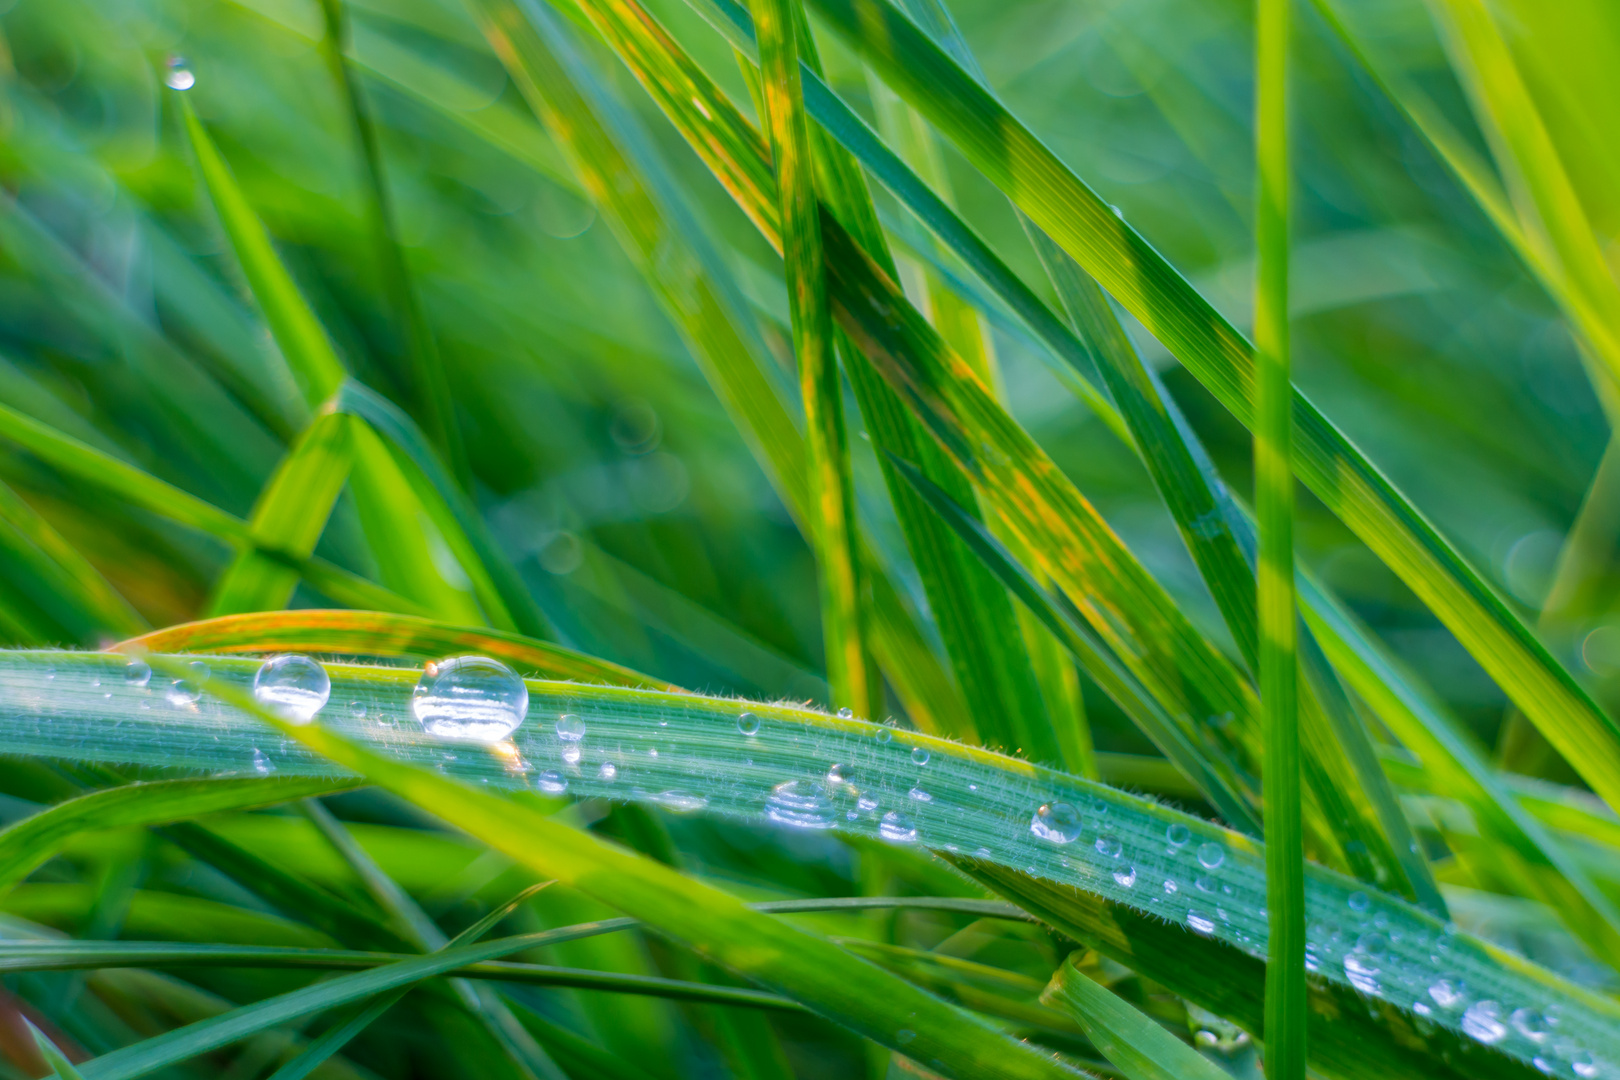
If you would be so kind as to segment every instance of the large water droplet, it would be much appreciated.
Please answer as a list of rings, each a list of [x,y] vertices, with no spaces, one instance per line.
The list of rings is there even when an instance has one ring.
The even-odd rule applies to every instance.
[[[171,705],[180,706],[192,704],[200,699],[203,687],[210,676],[210,669],[203,661],[193,661],[187,664],[187,674],[182,678],[171,680],[165,694],[166,699]]]
[[[919,746],[913,748],[911,752],[912,761],[919,766],[927,764],[931,756],[929,750],[923,747]]]
[[[492,743],[506,739],[524,720],[528,707],[528,692],[523,680],[504,664],[486,657],[463,656],[427,665],[413,692],[411,707],[415,718],[429,734],[442,738]]]
[[[1191,838],[1191,830],[1184,824],[1176,823],[1170,825],[1166,830],[1166,838],[1171,846],[1178,848],[1188,843]]]
[[[796,780],[779,784],[773,788],[765,803],[765,813],[770,820],[797,828],[824,829],[832,827],[835,823],[832,801],[823,785],[807,780]]]
[[[167,59],[165,67],[164,80],[165,84],[172,89],[182,91],[190,89],[195,85],[196,79],[194,74],[185,58],[177,55],[170,55]]]
[[[255,673],[252,686],[255,700],[278,718],[297,725],[308,724],[329,700],[331,688],[329,676],[322,665],[309,657],[295,654],[284,654],[267,659]]]
[[[152,671],[149,665],[141,660],[135,659],[128,662],[124,669],[124,678],[127,685],[135,687],[146,687],[149,683],[152,676]]]
[[[1030,831],[1036,836],[1054,843],[1063,844],[1071,843],[1079,837],[1083,823],[1080,812],[1068,802],[1055,802],[1040,806],[1031,818]]]
[[[897,811],[891,811],[883,815],[879,828],[881,838],[892,842],[907,843],[916,841],[918,834],[915,826],[907,816]]]
[[[1112,875],[1114,881],[1121,887],[1130,888],[1134,886],[1137,878],[1137,872],[1135,866],[1127,866],[1115,870]]]
[[[754,736],[759,732],[761,725],[760,719],[756,714],[745,712],[739,715],[737,722],[738,729],[744,736]]]
[[[826,775],[827,784],[835,786],[850,783],[855,772],[851,765],[839,763],[831,766]]]
[[[1208,935],[1214,932],[1215,922],[1205,915],[1195,910],[1188,910],[1186,921],[1189,928],[1202,935]]]
[[[1213,870],[1221,866],[1224,861],[1226,852],[1224,846],[1217,842],[1207,842],[1199,846],[1197,853],[1197,859],[1200,865],[1207,869]]]
[[[1442,1009],[1453,1010],[1461,1006],[1466,998],[1466,989],[1463,983],[1443,978],[1430,985],[1428,989],[1429,995]]]
[[[1507,1026],[1503,1023],[1500,1004],[1492,1000],[1481,1000],[1470,1006],[1465,1012],[1462,1019],[1462,1026],[1465,1033],[1479,1041],[1488,1044],[1493,1044],[1503,1039],[1507,1033]]]

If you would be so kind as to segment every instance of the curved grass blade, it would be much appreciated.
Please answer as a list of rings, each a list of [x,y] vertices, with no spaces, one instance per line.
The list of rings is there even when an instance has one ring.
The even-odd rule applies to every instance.
[[[811,532],[816,552],[828,681],[836,698],[866,716],[875,715],[861,634],[860,587],[857,578],[854,499],[842,405],[843,389],[833,349],[833,329],[827,300],[814,169],[800,87],[797,41],[803,16],[794,0],[761,0],[759,7],[763,97],[777,182],[794,350],[799,369],[801,403],[805,414],[810,480]]]
[[[623,667],[554,644],[488,628],[454,626],[421,617],[370,611],[300,609],[293,611],[233,615],[165,628],[112,646],[119,651],[250,653],[287,651],[432,661],[459,654],[480,654],[500,659],[519,671],[540,677],[667,690],[679,688]]]
[[[322,412],[303,430],[259,495],[248,524],[254,546],[243,548],[216,585],[207,610],[209,615],[226,615],[238,612],[279,609],[287,605],[298,582],[298,572],[283,559],[273,559],[260,553],[267,548],[299,560],[310,558],[352,468],[351,418],[341,413]]]
[[[818,0],[817,11],[895,88],[1171,351],[1244,425],[1253,425],[1253,348],[1138,235],[947,54],[885,0]],[[1292,409],[1297,436],[1293,465],[1296,473],[1434,612],[1558,748],[1607,800],[1620,805],[1620,731],[1494,592],[1393,485],[1296,390]]]
[[[81,1075],[66,1056],[30,1019],[22,1018],[39,1052],[55,1076],[63,1080],[83,1080]]]
[[[0,483],[0,546],[23,566],[24,581],[19,582],[39,606],[56,613],[57,620],[85,644],[93,644],[101,633],[131,633],[146,628],[147,622],[78,550],[66,541],[49,522],[6,485]]]
[[[355,786],[353,782],[314,777],[169,780],[125,785],[77,797],[44,810],[0,831],[0,890],[19,882],[80,834],[124,827],[157,825],[223,811],[252,809]]]
[[[1072,956],[1061,965],[1040,998],[1044,1004],[1065,1009],[1078,1020],[1089,1040],[1130,1080],[1220,1080],[1228,1074],[1153,1021],[1078,969]],[[1267,1054],[1268,1068],[1273,1061]]]
[[[322,714],[320,730],[412,767],[444,764],[455,778],[488,790],[528,788],[542,793],[636,801],[688,813],[701,809],[751,822],[837,832],[955,856],[970,854],[1006,875],[998,890],[1038,886],[1073,901],[1096,897],[1151,925],[1173,927],[1186,949],[1205,941],[1258,975],[1266,941],[1264,853],[1254,840],[1149,801],[970,746],[794,707],[632,689],[531,681],[529,720],[503,745],[456,744],[456,761],[445,761],[446,743],[415,729],[380,725],[377,716],[407,714],[415,672],[329,663],[333,700],[366,705]],[[1480,1028],[1480,1018],[1559,1006],[1562,1044],[1606,1062],[1620,1061],[1620,1006],[1472,937],[1404,902],[1314,865],[1306,866],[1307,942],[1325,993],[1323,1008],[1396,1017],[1401,1031],[1416,1031],[1410,1008],[1435,1029],[1423,1037],[1467,1044],[1466,1031],[1484,1031],[1503,1061],[1529,1062],[1543,1047],[1511,1024]],[[34,702],[34,718],[0,722],[0,753],[58,757],[70,746],[75,758],[209,769],[253,768],[253,748],[264,748],[282,775],[333,774],[339,767],[274,734],[241,709],[256,663],[211,657],[209,687],[232,696],[230,707],[208,697],[195,707],[163,707],[150,691],[115,683],[111,700],[89,684],[122,671],[123,658],[70,652],[0,652],[0,695]],[[578,716],[588,732],[577,744],[555,738],[556,717]],[[1442,981],[1467,984],[1467,996],[1446,1008],[1428,990]],[[1356,1036],[1382,1040],[1349,1059],[1402,1046],[1371,1026]],[[1232,989],[1260,1000],[1257,980]],[[153,657],[155,667],[188,661]]]

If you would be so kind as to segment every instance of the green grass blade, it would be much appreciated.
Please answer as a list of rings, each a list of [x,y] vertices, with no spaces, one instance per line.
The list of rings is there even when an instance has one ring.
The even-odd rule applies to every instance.
[[[805,419],[810,481],[811,535],[815,546],[828,679],[836,700],[869,717],[876,714],[861,635],[860,586],[857,577],[854,499],[842,405],[842,383],[833,348],[833,329],[827,300],[814,169],[800,86],[797,41],[802,14],[790,0],[761,0],[759,7],[763,92],[778,192],[792,331]]]
[[[889,82],[1154,335],[1245,425],[1254,425],[1253,348],[1134,231],[958,65],[885,0],[817,0],[816,9]],[[1578,761],[1583,777],[1610,800],[1620,803],[1620,730],[1458,553],[1409,502],[1307,399],[1294,393],[1294,467],[1299,477],[1423,600],[1571,762]]]
[[[428,661],[461,654],[476,654],[498,658],[520,672],[540,677],[667,690],[675,689],[670,684],[558,645],[503,631],[451,625],[424,618],[373,611],[304,610],[256,613],[224,617],[170,627],[125,641],[114,648],[166,652],[187,651],[228,654],[280,651],[383,657]]]
[[[6,485],[0,483],[0,526],[6,534],[0,543],[24,568],[25,578],[41,587],[32,591],[38,604],[59,610],[58,620],[83,644],[95,644],[100,633],[134,633],[146,627],[146,621],[78,550],[66,541],[49,522]]]
[[[266,548],[300,560],[310,558],[348,478],[353,460],[350,416],[329,411],[316,417],[299,436],[259,496],[249,521],[253,546],[242,549],[216,585],[208,606],[209,615],[226,615],[240,612],[279,609],[288,604],[300,576],[295,568],[259,553]]]
[[[396,990],[379,996],[364,1006],[347,1019],[324,1032],[295,1057],[272,1073],[268,1080],[301,1080],[323,1064],[392,1007],[407,991]]]
[[[29,1019],[23,1016],[23,1022],[26,1026],[38,1051],[52,1071],[53,1075],[63,1080],[83,1080],[81,1075],[62,1051]]]
[[[1164,1028],[1079,970],[1072,957],[1061,965],[1041,997],[1044,1004],[1065,1009],[1079,1021],[1089,1039],[1130,1080],[1219,1080],[1228,1074],[1167,1032]],[[1275,1067],[1268,1052],[1267,1067]]]
[[[1290,188],[1292,180],[1288,135],[1288,81],[1291,28],[1290,0],[1260,0],[1257,13],[1256,76],[1257,271],[1255,309],[1255,398],[1254,461],[1259,541],[1257,596],[1260,695],[1265,735],[1263,774],[1267,867],[1268,945],[1264,1013],[1265,1062],[1268,1077],[1278,1080],[1304,1080],[1306,1068],[1306,950],[1297,645],[1293,530],[1292,395],[1289,329]]]
[[[172,780],[126,785],[84,795],[48,808],[0,831],[0,889],[16,884],[81,834],[125,827],[157,825],[211,813],[267,806],[353,785],[329,779],[303,777]]]

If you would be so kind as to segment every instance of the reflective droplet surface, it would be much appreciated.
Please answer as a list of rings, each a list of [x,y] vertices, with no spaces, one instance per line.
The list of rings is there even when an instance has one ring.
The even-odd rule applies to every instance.
[[[824,829],[832,827],[835,823],[833,803],[824,787],[812,781],[796,780],[774,786],[765,804],[766,817],[775,822],[797,828]]]
[[[309,657],[296,654],[284,654],[267,659],[255,673],[252,686],[255,700],[278,718],[297,725],[309,724],[329,700],[331,689],[329,676],[322,665]]]
[[[745,712],[739,715],[737,722],[738,729],[744,736],[754,736],[759,732],[761,725],[760,717],[752,713]]]
[[[600,765],[598,772],[599,778],[605,782],[613,782],[617,779],[618,771],[616,765],[610,762],[605,762]]]
[[[931,802],[933,798],[932,794],[918,786],[914,786],[908,792],[908,797],[919,802]]]
[[[523,680],[504,664],[486,657],[463,656],[427,665],[413,692],[411,706],[413,714],[425,731],[437,737],[491,743],[505,740],[524,720],[528,707],[528,692]]]
[[[566,792],[568,785],[567,778],[555,770],[542,770],[536,776],[536,786],[543,792],[550,794],[560,794]]]
[[[891,842],[906,843],[917,841],[917,829],[908,816],[896,811],[891,811],[883,815],[879,828],[880,837]]]
[[[838,717],[847,719],[855,717],[852,709],[848,707],[844,707],[839,709],[837,713]]]
[[[1188,910],[1186,921],[1189,928],[1202,935],[1208,935],[1214,932],[1215,922],[1211,918],[1195,910]]]
[[[173,705],[180,706],[192,704],[199,700],[202,694],[202,689],[210,676],[210,668],[203,661],[193,661],[187,664],[187,675],[179,679],[172,679],[165,693],[166,700]]]
[[[1428,987],[1428,994],[1442,1009],[1453,1010],[1461,1006],[1466,998],[1466,991],[1463,984],[1449,979],[1440,979]]]
[[[1191,830],[1184,824],[1176,823],[1170,825],[1166,830],[1166,838],[1170,845],[1178,848],[1184,846],[1191,838]]]
[[[561,741],[576,742],[584,738],[587,730],[585,722],[576,714],[566,713],[560,716],[555,726],[556,735]]]
[[[1053,843],[1062,844],[1071,843],[1079,837],[1083,824],[1079,811],[1068,802],[1056,802],[1043,805],[1037,809],[1031,819],[1030,830],[1036,836]]]
[[[1110,836],[1099,836],[1094,844],[1094,848],[1098,853],[1110,858],[1118,858],[1122,851],[1122,844],[1117,838]]]
[[[362,720],[366,718],[368,712],[367,707],[363,702],[357,701],[351,701],[348,707],[349,715],[356,720]]]
[[[195,85],[196,79],[194,74],[185,58],[177,55],[172,55],[167,58],[164,75],[164,83],[172,89],[182,91],[190,89]]]
[[[1137,878],[1136,868],[1132,866],[1127,866],[1114,870],[1112,877],[1116,884],[1125,888],[1133,887]]]
[[[930,759],[931,755],[928,749],[918,746],[911,751],[911,758],[914,763],[918,765],[926,765]]]
[[[1172,879],[1166,879],[1163,884],[1163,891],[1167,894],[1171,895],[1176,894],[1179,890],[1178,883]]]
[[[1350,910],[1358,912],[1363,912],[1367,910],[1370,904],[1370,899],[1366,893],[1358,891],[1350,894],[1346,902]]]
[[[706,796],[675,789],[664,791],[653,797],[654,801],[668,810],[678,813],[691,813],[702,809],[709,804]]]
[[[1207,842],[1199,846],[1197,853],[1197,859],[1200,865],[1207,869],[1213,870],[1221,866],[1225,858],[1225,850],[1223,845],[1217,842]]]
[[[1549,1025],[1545,1016],[1534,1009],[1518,1008],[1512,1013],[1509,1019],[1514,1029],[1523,1037],[1538,1044],[1545,1041],[1549,1034]]]
[[[826,775],[826,780],[829,785],[837,785],[851,783],[855,771],[851,765],[839,763],[831,766]]]
[[[143,661],[137,659],[128,661],[124,669],[124,678],[127,685],[137,687],[147,687],[153,674],[149,665]]]
[[[1356,953],[1350,953],[1344,957],[1343,966],[1347,978],[1355,989],[1363,993],[1375,995],[1380,993],[1381,987],[1377,977],[1381,971],[1378,965],[1371,957]]]
[[[1465,1033],[1479,1041],[1488,1044],[1493,1044],[1500,1041],[1506,1036],[1508,1029],[1501,1016],[1502,1010],[1498,1002],[1491,1000],[1481,1000],[1470,1006],[1465,1012],[1462,1019],[1462,1026]]]

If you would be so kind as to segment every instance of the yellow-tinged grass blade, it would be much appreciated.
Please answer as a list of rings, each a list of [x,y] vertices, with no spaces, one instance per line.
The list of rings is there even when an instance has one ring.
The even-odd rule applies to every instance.
[[[63,625],[76,632],[81,643],[92,644],[100,633],[129,633],[146,627],[146,621],[78,550],[65,540],[49,522],[6,485],[0,483],[0,544],[21,564],[29,578],[41,586],[35,601],[49,609],[63,609]]]
[[[758,0],[756,17],[762,64],[762,90],[777,184],[790,313],[809,457],[810,525],[817,557],[823,635],[829,684],[837,701],[868,717],[876,715],[861,633],[861,590],[857,575],[855,505],[842,404],[842,383],[833,348],[833,329],[827,296],[814,170],[800,84],[797,41],[803,16],[795,0]]]
[[[280,651],[408,659],[427,661],[474,653],[500,659],[515,669],[538,677],[677,691],[677,687],[617,665],[554,644],[499,630],[452,625],[414,616],[374,611],[302,610],[233,615],[163,628],[111,647],[120,651],[198,652],[228,654],[261,654]]]
[[[285,608],[299,579],[298,571],[285,562],[262,555],[260,549],[273,550],[300,560],[311,557],[333,508],[348,479],[353,460],[352,436],[353,418],[341,413],[322,411],[300,435],[261,492],[248,522],[253,546],[242,549],[216,585],[207,609],[210,615]]]
[[[1080,1024],[1089,1040],[1130,1080],[1222,1080],[1229,1074],[1169,1033],[1165,1028],[1089,977],[1076,966],[1074,954],[1060,966],[1040,998],[1046,1005],[1067,1010]],[[1267,1077],[1275,1076],[1275,1064],[1268,1041]]]

